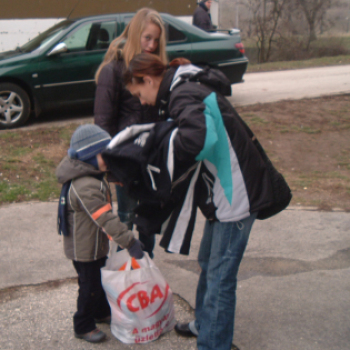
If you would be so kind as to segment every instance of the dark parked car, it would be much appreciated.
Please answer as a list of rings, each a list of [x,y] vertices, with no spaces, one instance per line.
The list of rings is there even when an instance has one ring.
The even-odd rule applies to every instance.
[[[16,50],[0,53],[0,128],[10,128],[19,126],[26,122],[32,112],[36,117],[43,111],[67,105],[81,105],[87,103],[93,104],[95,89],[94,75],[111,41],[120,34],[132,17],[133,13],[104,15],[73,20],[65,20],[52,27]],[[170,60],[176,57],[185,57],[197,64],[208,64],[223,71],[233,84],[241,81],[247,67],[248,61],[244,54],[244,50],[238,30],[231,30],[224,32],[207,33],[179,19],[167,14],[161,14],[167,28],[167,53]]]

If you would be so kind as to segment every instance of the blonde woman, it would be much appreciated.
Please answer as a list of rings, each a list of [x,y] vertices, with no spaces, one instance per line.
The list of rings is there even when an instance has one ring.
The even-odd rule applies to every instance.
[[[161,120],[156,109],[148,106],[141,106],[139,99],[131,95],[129,91],[125,88],[122,77],[124,69],[128,67],[131,60],[135,55],[142,53],[152,53],[157,55],[164,64],[167,64],[166,47],[166,37],[165,30],[162,19],[157,11],[147,8],[142,8],[134,16],[121,35],[112,41],[103,61],[96,73],[96,81],[97,85],[94,110],[95,123],[108,132],[112,137],[129,125],[153,122]],[[136,206],[136,201],[129,197],[125,189],[121,186],[117,186],[118,214],[122,222],[126,223],[130,229],[132,228],[133,210]],[[141,242],[145,245],[144,249],[153,258],[154,237],[150,238],[139,232]]]

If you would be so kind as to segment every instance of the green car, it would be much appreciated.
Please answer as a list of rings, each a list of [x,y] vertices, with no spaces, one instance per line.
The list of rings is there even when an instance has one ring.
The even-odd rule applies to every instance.
[[[25,123],[31,114],[37,116],[43,111],[65,106],[92,104],[94,99],[95,89],[94,75],[111,41],[121,34],[126,24],[133,18],[133,13],[103,15],[63,21],[52,27],[16,50],[0,53],[0,128],[10,128],[17,127]],[[178,57],[184,57],[199,65],[208,65],[218,68],[223,71],[232,83],[240,83],[247,67],[248,61],[244,54],[244,50],[238,30],[208,33],[168,14],[161,14],[167,30],[167,51],[169,60]]]

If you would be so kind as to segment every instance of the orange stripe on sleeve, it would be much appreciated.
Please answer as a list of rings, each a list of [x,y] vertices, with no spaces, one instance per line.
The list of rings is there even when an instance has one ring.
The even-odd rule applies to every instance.
[[[112,210],[112,208],[111,204],[106,204],[106,205],[99,209],[95,212],[92,214],[92,218],[95,220],[97,220],[102,214],[111,210]]]

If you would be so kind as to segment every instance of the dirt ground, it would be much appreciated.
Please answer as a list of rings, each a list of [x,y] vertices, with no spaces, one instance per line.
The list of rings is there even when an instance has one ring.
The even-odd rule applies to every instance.
[[[320,209],[327,210],[338,208],[349,211],[350,207],[350,95],[341,95],[320,98],[264,104],[237,108],[239,113],[255,133],[267,152],[277,169],[284,175],[292,190],[293,194],[292,205],[314,206]]]
[[[293,194],[292,205],[299,206],[310,206],[325,210],[332,210],[339,208],[350,212],[350,95],[335,96],[256,105],[236,108],[239,113],[255,133],[278,170],[284,175],[292,190]],[[49,176],[55,189],[50,191],[46,199],[53,199],[58,197],[60,187],[55,183],[54,172],[55,168],[66,152],[71,134],[76,127],[76,124],[51,128],[39,128],[35,130],[19,130],[15,132],[5,131],[0,132],[0,147],[2,151],[0,157],[0,193],[9,187],[14,188],[24,184],[25,190],[19,192],[18,196],[10,201],[18,201],[36,199],[43,200],[43,197],[32,195],[38,191],[38,184],[46,181]],[[0,204],[9,201],[0,195]]]

